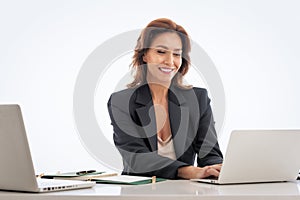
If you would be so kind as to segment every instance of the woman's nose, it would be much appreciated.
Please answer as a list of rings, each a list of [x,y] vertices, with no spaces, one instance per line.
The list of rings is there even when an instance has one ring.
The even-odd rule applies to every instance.
[[[174,64],[174,58],[172,53],[168,53],[167,55],[166,53],[165,62],[164,63],[169,66],[173,66]]]

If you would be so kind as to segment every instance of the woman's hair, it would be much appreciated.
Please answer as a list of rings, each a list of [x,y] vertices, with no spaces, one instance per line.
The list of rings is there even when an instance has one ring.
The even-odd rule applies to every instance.
[[[134,73],[134,79],[131,83],[126,86],[130,88],[138,86],[141,84],[146,82],[147,66],[143,59],[144,54],[149,50],[151,44],[155,38],[159,35],[163,33],[169,32],[173,32],[178,34],[181,40],[182,44],[182,63],[178,71],[178,72],[172,80],[176,86],[187,89],[192,87],[189,85],[184,85],[182,80],[184,75],[188,72],[190,64],[190,57],[189,55],[191,48],[190,40],[188,35],[184,28],[176,23],[169,19],[164,18],[160,18],[153,21],[148,24],[142,31],[139,37],[135,48],[132,62],[131,67]]]

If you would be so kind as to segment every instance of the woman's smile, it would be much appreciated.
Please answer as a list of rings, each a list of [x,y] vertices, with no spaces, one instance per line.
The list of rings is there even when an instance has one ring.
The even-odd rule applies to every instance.
[[[159,67],[159,70],[165,74],[171,74],[171,72],[172,72],[177,68],[163,67]]]

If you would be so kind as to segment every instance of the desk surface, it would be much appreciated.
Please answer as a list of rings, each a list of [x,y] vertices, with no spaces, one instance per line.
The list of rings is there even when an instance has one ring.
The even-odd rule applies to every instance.
[[[38,194],[17,192],[0,191],[0,199],[29,199],[33,200],[46,199],[57,199],[61,200],[78,199],[88,200],[95,199],[108,199],[112,200],[117,199],[132,199],[153,200],[165,199],[186,199],[228,199],[232,200],[239,199],[270,199],[274,200],[296,199],[300,200],[300,181],[279,183],[248,184],[234,185],[226,185],[220,186],[208,184],[192,182],[187,180],[170,180],[153,184],[140,185],[136,186],[126,185],[120,185],[98,184],[94,188],[59,192],[42,193]]]

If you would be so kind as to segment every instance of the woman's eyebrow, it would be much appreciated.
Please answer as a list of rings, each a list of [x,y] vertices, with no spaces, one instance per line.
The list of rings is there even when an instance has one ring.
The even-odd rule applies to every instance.
[[[168,50],[170,49],[166,46],[162,45],[158,45],[156,46],[155,47],[155,48],[159,48],[157,47],[162,48]],[[182,51],[182,49],[180,48],[176,48],[178,49],[172,49],[175,51]]]

